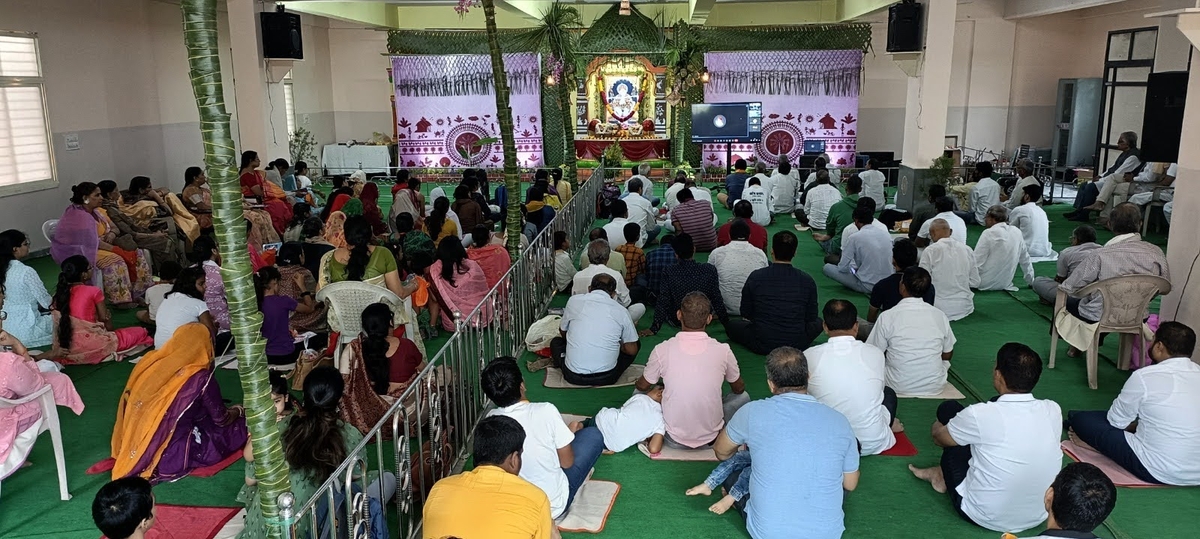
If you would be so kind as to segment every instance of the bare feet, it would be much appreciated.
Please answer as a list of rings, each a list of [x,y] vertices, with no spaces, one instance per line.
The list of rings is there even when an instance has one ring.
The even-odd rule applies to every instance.
[[[573,433],[580,431],[583,427],[582,423],[578,421],[574,421],[569,424],[568,425],[569,430]]]
[[[691,488],[687,490],[685,494],[689,496],[708,496],[712,494],[712,489],[702,482],[701,484]]]
[[[918,478],[924,481],[929,482],[935,491],[939,493],[945,493],[947,489],[940,466],[936,466],[922,469],[911,464],[907,466],[913,474]]]
[[[605,449],[601,451],[603,455],[612,455],[616,453],[612,451],[607,449]]]
[[[1069,440],[1073,442],[1078,447],[1090,450],[1095,451],[1095,449],[1080,439],[1073,429],[1068,429],[1068,436]]]
[[[892,432],[895,433],[904,432],[904,426],[902,422],[900,422],[898,418],[894,418],[891,427]]]
[[[709,507],[709,511],[719,515],[723,514],[733,506],[735,502],[734,498],[729,495],[725,495],[723,498]]]

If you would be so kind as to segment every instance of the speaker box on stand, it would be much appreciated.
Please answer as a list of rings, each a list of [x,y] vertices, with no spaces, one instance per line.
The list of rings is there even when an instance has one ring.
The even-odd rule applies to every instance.
[[[1178,159],[1188,85],[1188,72],[1164,72],[1149,74],[1141,143],[1141,161],[1146,162],[1177,163]]]
[[[298,14],[288,13],[281,10],[274,12],[260,12],[260,19],[264,58],[298,59],[303,59],[303,46],[301,30],[301,18]]]
[[[923,6],[911,0],[892,5],[889,9],[887,43],[887,52],[891,53],[914,52],[921,52],[923,48]]]

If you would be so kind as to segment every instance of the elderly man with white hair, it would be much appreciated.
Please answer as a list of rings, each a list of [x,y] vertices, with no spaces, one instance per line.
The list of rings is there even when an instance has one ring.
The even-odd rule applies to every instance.
[[[1015,171],[1019,177],[1018,183],[1014,186],[1010,195],[1006,197],[1004,193],[1001,193],[1001,199],[1009,210],[1014,209],[1022,203],[1022,199],[1024,187],[1030,185],[1041,185],[1040,181],[1034,176],[1035,164],[1031,159],[1026,158],[1019,161],[1015,167]]]
[[[939,218],[932,221],[930,229],[930,239],[932,243],[921,254],[919,266],[930,273],[935,290],[935,307],[943,311],[950,321],[962,319],[974,311],[972,288],[978,288],[980,284],[980,276],[973,251],[964,243],[951,238],[951,226],[943,219]]]
[[[1012,283],[1017,267],[1021,267],[1026,284],[1031,285],[1035,277],[1032,263],[1021,230],[1008,223],[1009,210],[1002,205],[997,204],[990,207],[985,215],[984,222],[986,228],[981,235],[974,250],[976,266],[980,277],[979,290],[1018,290]]]
[[[621,273],[605,265],[609,259],[611,251],[608,241],[601,239],[590,241],[586,249],[587,257],[590,263],[587,267],[578,271],[573,279],[572,294],[575,295],[588,293],[593,277],[600,274],[612,275],[616,281],[616,294],[614,298],[624,307],[626,307],[632,320],[635,324],[646,313],[646,307],[640,303],[632,303],[629,294],[629,290]]]
[[[1097,202],[1100,192],[1110,181],[1114,182],[1128,174],[1135,174],[1141,169],[1143,164],[1140,158],[1140,151],[1138,147],[1138,136],[1134,131],[1122,132],[1117,141],[1117,149],[1121,151],[1115,162],[1099,178],[1094,181],[1083,184],[1078,191],[1073,205],[1077,210],[1064,215],[1070,220],[1085,221],[1090,220],[1090,211],[1089,207]]]

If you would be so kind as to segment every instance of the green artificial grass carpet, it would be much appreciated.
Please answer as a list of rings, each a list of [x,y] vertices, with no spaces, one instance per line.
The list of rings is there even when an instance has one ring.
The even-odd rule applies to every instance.
[[[84,476],[84,469],[109,455],[109,442],[117,399],[133,366],[123,362],[67,368],[88,408],[80,418],[60,407],[72,501],[59,502],[52,447],[46,435],[39,440],[30,456],[34,465],[5,478],[0,496],[0,538],[97,538],[90,514],[91,499],[109,475]],[[938,401],[902,398],[898,415],[920,453],[914,457],[868,457],[861,460],[862,477],[858,489],[845,497],[846,538],[935,538],[994,539],[1000,535],[965,523],[953,511],[948,498],[911,476],[906,465],[932,466],[941,454],[928,435]],[[712,469],[713,463],[651,461],[632,448],[620,454],[602,456],[596,465],[595,478],[620,482],[621,489],[601,537],[623,538],[686,537],[693,539],[747,537],[742,518],[733,511],[719,517],[706,511],[719,497],[687,497],[683,491],[701,482]],[[1006,341],[1025,342],[1045,357],[1049,350],[1049,306],[1040,305],[1034,292],[1024,288],[1017,292],[977,292],[974,315],[952,324],[958,341],[952,363],[953,382],[973,401],[989,398],[994,392],[991,382],[995,351]],[[1200,488],[1121,489],[1109,524],[1115,528],[1096,531],[1104,538],[1191,537],[1189,514],[1200,504]],[[1045,370],[1034,394],[1057,401],[1063,409],[1106,409],[1129,375],[1116,370],[1111,361],[1100,361],[1099,390],[1088,390],[1083,360],[1067,358],[1063,342],[1055,370]],[[212,478],[188,478],[154,487],[159,503],[237,507],[234,498],[242,483],[244,463],[240,461]],[[525,376],[529,399],[552,402],[564,413],[594,415],[601,407],[619,407],[631,394],[630,388],[600,389],[549,389],[542,386],[544,372]],[[822,306],[827,299],[848,298],[865,314],[868,297],[845,289],[821,275],[821,248],[800,232],[801,243],[794,265],[815,276]],[[768,396],[762,357],[732,345],[752,398]],[[1058,251],[1067,246],[1074,223],[1061,218],[1066,206],[1050,207],[1051,239]],[[242,391],[235,371],[222,370],[216,374],[226,399],[239,403]],[[31,260],[52,292],[58,271],[48,257]],[[653,346],[671,337],[675,331],[666,325],[659,335],[645,338],[637,362],[644,364]],[[115,310],[114,321],[118,327],[136,324],[132,310]],[[782,217],[769,231],[793,230],[793,218]],[[1054,276],[1055,264],[1035,264],[1038,276]],[[426,344],[431,358],[448,336],[443,332],[442,337]],[[1109,339],[1101,354],[1115,358],[1117,339]],[[713,324],[711,335],[726,342],[721,324]],[[969,243],[973,246],[983,228],[971,226]],[[381,186],[383,208],[391,205],[387,186]],[[639,322],[641,329],[650,326],[652,311]],[[1151,236],[1147,240],[1165,246],[1164,236]],[[563,306],[567,298],[559,295],[553,305]],[[723,209],[718,211],[723,223],[730,215]],[[1112,235],[1099,231],[1101,243]],[[1035,529],[1021,535],[1037,535]],[[663,184],[655,185],[660,196]]]

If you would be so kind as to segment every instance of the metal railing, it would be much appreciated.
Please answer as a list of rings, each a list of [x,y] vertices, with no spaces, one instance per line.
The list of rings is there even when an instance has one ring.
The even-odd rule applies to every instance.
[[[461,470],[470,453],[470,443],[474,425],[490,406],[480,387],[480,370],[495,356],[519,356],[524,347],[525,331],[546,311],[555,292],[553,234],[564,230],[572,240],[586,234],[596,219],[596,199],[603,182],[587,180],[530,244],[474,311],[453,314],[456,330],[409,386],[311,498],[296,508],[288,492],[279,498],[286,538],[331,539],[381,537],[414,538],[420,534],[424,501],[435,481]],[[397,488],[393,499],[387,500],[386,480],[368,485],[373,474],[395,476]],[[386,533],[372,532],[372,523],[386,527]],[[574,247],[576,255],[583,245]]]

